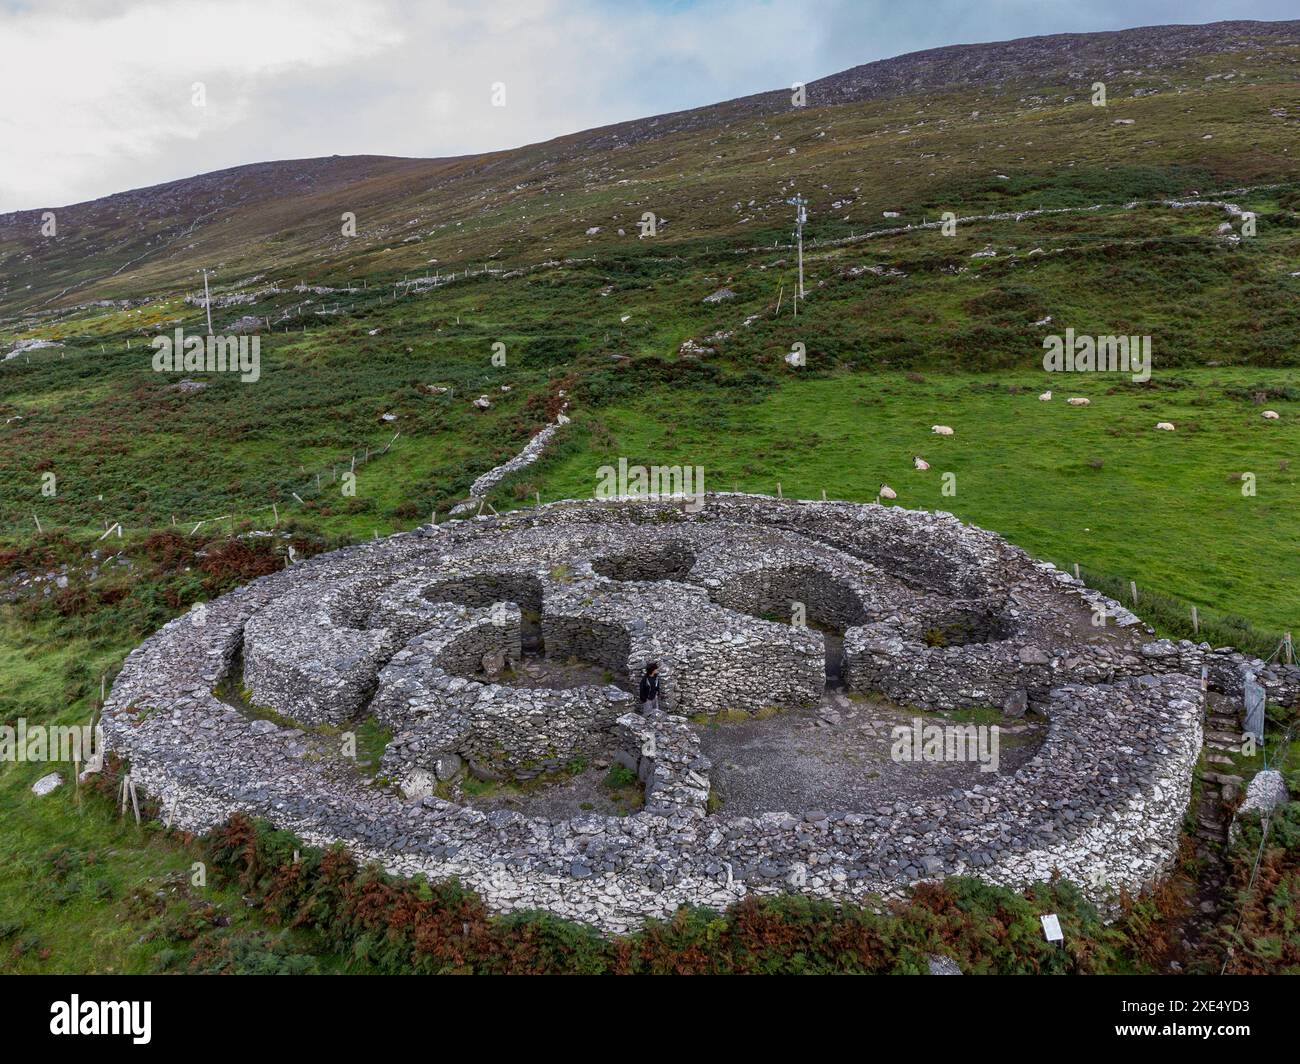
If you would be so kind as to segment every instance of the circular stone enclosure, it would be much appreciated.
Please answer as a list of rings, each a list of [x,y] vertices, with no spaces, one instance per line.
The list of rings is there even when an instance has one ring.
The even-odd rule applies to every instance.
[[[1083,608],[1123,609],[991,534],[947,515],[891,507],[718,494],[692,513],[675,502],[569,501],[519,513],[449,522],[315,557],[207,604],[205,625],[181,616],[131,653],[103,710],[106,741],[177,826],[202,832],[239,811],[267,818],[316,845],[339,841],[396,873],[459,878],[499,910],[541,908],[618,932],[687,904],[724,906],[745,895],[792,891],[846,901],[897,895],[918,880],[965,873],[1017,888],[1061,872],[1104,903],[1153,882],[1172,861],[1201,743],[1201,664],[1218,685],[1232,680],[1206,647],[1151,641],[1131,622],[1082,642],[1072,628]],[[700,731],[739,716],[772,724],[838,699],[886,698],[924,714],[956,709],[1017,718],[1027,705],[1046,719],[1042,745],[1016,769],[901,801],[866,785],[822,806],[736,815],[719,806]],[[467,781],[535,781],[596,757],[637,780],[641,805],[616,816],[591,811],[559,817],[450,800]],[[377,775],[366,775],[344,754],[339,732],[383,729]],[[661,710],[642,715],[634,692],[645,662],[661,662]],[[272,717],[258,720],[213,692],[239,686]]]

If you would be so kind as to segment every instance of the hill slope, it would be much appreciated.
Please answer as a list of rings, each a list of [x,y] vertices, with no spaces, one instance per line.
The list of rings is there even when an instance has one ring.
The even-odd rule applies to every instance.
[[[1270,124],[1297,130],[1294,85],[1300,62],[1300,22],[1225,22],[1206,26],[1169,26],[940,48],[867,64],[810,83],[807,107],[794,109],[787,89],[697,109],[614,125],[512,150],[454,159],[330,158],[251,164],[59,209],[57,238],[42,237],[40,210],[0,215],[0,316],[103,299],[139,297],[194,286],[197,270],[308,272],[315,281],[361,274],[395,276],[438,263],[480,264],[487,259],[533,262],[590,246],[586,229],[620,223],[626,233],[645,209],[670,219],[662,235],[668,243],[694,235],[735,236],[743,224],[785,227],[784,195],[795,184],[813,194],[815,216],[863,188],[868,219],[886,210],[968,199],[969,188],[953,186],[950,176],[1055,167],[1063,154],[1079,165],[1090,147],[1141,155],[1144,165],[1190,165],[1221,185],[1282,177],[1293,163],[1286,151],[1269,151]],[[999,143],[1003,124],[1028,114],[1058,146]],[[1201,100],[1233,101],[1214,143],[1201,141]],[[1156,126],[1134,131],[1117,146],[1111,120],[1149,114]],[[1106,83],[1112,107],[1086,107],[1093,82]],[[340,236],[342,211],[358,215],[357,237]],[[719,208],[737,201],[753,207],[749,218]],[[906,97],[916,100],[915,110],[889,104]]]

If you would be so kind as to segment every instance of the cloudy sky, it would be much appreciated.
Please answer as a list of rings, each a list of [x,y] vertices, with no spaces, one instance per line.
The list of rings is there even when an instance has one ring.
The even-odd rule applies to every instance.
[[[1295,18],[1294,0],[882,0],[28,0],[0,0],[0,50],[5,78],[0,107],[0,211],[54,207],[247,162],[338,154],[440,156],[519,145],[607,123],[695,106],[824,76],[857,64],[925,48],[1041,34],[1238,18]],[[505,107],[491,106],[494,83],[505,85]]]

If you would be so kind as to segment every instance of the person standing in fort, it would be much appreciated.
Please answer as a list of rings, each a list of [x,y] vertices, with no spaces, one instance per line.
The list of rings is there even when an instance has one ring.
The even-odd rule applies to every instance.
[[[643,714],[649,713],[651,710],[658,711],[659,707],[660,679],[658,674],[659,666],[658,662],[649,662],[645,666],[640,683],[640,690],[639,695]]]

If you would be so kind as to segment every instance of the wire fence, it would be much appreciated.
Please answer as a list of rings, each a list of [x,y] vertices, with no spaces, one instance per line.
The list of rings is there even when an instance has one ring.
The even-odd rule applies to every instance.
[[[1280,654],[1281,660],[1289,664],[1294,662],[1294,651],[1290,633],[1264,629],[1239,616],[1201,607],[1179,596],[1143,585],[1134,580],[1090,568],[1075,566],[1076,575],[1088,586],[1121,603],[1158,631],[1174,638],[1189,639],[1195,642],[1208,642],[1214,646],[1231,646],[1260,658],[1270,659]]]

